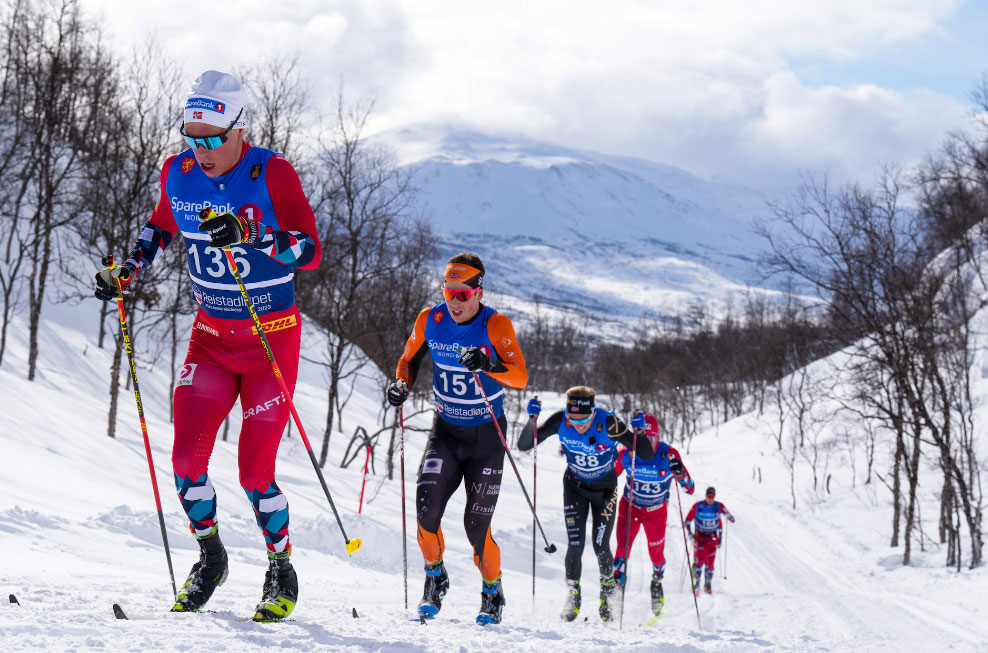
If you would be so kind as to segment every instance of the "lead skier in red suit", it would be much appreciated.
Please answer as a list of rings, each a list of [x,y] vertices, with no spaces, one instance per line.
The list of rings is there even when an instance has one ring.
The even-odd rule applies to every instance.
[[[288,501],[275,481],[275,461],[279,443],[289,416],[289,409],[221,248],[229,246],[290,392],[294,389],[298,370],[301,326],[294,294],[294,270],[316,268],[321,256],[314,215],[292,164],[273,151],[252,146],[243,139],[248,120],[246,91],[237,78],[209,69],[196,79],[187,98],[181,132],[190,148],[166,159],[161,171],[159,200],[123,267],[102,270],[96,277],[96,297],[114,299],[119,282],[126,293],[131,283],[141,278],[180,231],[183,237],[193,293],[199,305],[186,357],[174,395],[174,443],[172,460],[177,491],[200,549],[200,558],[176,597],[173,611],[198,611],[228,576],[228,558],[218,533],[215,493],[208,474],[208,465],[218,428],[239,398],[244,411],[238,447],[240,482],[251,503],[267,547],[268,565],[263,594],[253,619],[263,621],[282,619],[295,608],[299,584],[290,557]],[[203,209],[212,209],[218,216],[202,223],[199,217]]]

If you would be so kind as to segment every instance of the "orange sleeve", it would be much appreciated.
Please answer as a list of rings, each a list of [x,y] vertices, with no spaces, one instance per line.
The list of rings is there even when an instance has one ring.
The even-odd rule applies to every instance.
[[[411,334],[406,342],[404,349],[396,368],[396,378],[406,382],[409,386],[413,385],[417,371],[419,361],[424,353],[422,349],[425,344],[425,329],[428,317],[433,307],[429,307],[422,310],[417,317]]]
[[[508,369],[502,372],[492,372],[488,374],[502,385],[513,389],[522,389],[527,385],[528,377],[524,357],[519,345],[510,318],[500,313],[494,313],[488,323],[488,335],[497,355],[498,362]]]

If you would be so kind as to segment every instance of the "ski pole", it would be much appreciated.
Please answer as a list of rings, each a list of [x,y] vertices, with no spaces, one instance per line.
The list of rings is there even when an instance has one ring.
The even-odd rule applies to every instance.
[[[362,504],[363,500],[369,461],[371,453],[371,445],[366,445],[367,452],[365,460],[365,467],[363,471],[363,477],[360,496],[358,507],[358,514],[361,514],[362,510]]]
[[[533,463],[533,513],[536,509],[537,505],[537,458],[538,444],[537,429],[538,413],[533,416],[533,454],[534,458]],[[533,614],[536,600],[536,539],[537,535],[536,530],[536,522],[533,517],[532,546],[532,582]],[[534,400],[538,401],[537,395]]]
[[[725,581],[727,577],[726,570],[727,553],[726,540],[727,524],[725,521],[722,531],[722,542],[724,550],[723,568],[722,569],[723,578]]]
[[[130,275],[130,268],[122,267],[121,272],[116,281],[117,289],[117,303],[123,340],[128,358],[139,420],[144,442],[158,518],[174,597],[177,591],[160,498],[149,440],[149,436],[143,409],[143,404],[140,393],[137,375],[135,358],[127,324],[124,307],[124,300],[120,277],[126,280]],[[112,270],[116,267],[112,256],[107,256],[102,259],[102,264]]]
[[[403,407],[399,405],[400,437],[400,459],[401,481],[402,515],[402,536],[403,568],[405,609],[407,613],[408,607],[408,573],[407,550],[406,509],[405,480],[405,440],[403,418]]]
[[[534,517],[535,522],[539,529],[546,544],[544,550],[549,553],[553,553],[557,550],[555,545],[549,542],[538,518],[533,504],[525,487],[519,471],[510,452],[508,445],[500,426],[493,412],[491,404],[483,387],[477,371],[472,371],[476,385],[480,390],[492,420],[517,479]]]
[[[629,488],[628,517],[628,521],[626,529],[626,549],[624,581],[621,588],[621,603],[619,619],[619,629],[623,628],[623,619],[625,592],[628,582],[628,578],[630,570],[631,544],[631,526],[634,515],[634,474],[636,459],[636,449],[637,445],[638,429],[633,429],[633,441],[631,453],[631,463],[630,474],[627,482]]]
[[[344,539],[348,556],[360,549],[362,544],[361,540],[356,538],[352,540],[347,537],[343,524],[317,461],[294,404],[291,393],[288,389],[265,334],[261,323],[245,285],[241,277],[229,246],[221,248],[224,252],[231,271],[236,280],[245,304],[252,318],[255,328],[279,385],[285,397],[291,413],[317,475]],[[204,221],[216,217],[215,211],[211,208],[205,208],[200,213],[200,219]]]
[[[684,548],[690,568],[691,585],[692,587],[695,577],[695,570],[689,556],[690,552],[686,537],[685,521],[683,515],[680,491],[678,482],[676,482],[677,500],[684,543]],[[693,596],[698,623],[698,627],[702,628],[698,606],[696,590],[690,592]]]

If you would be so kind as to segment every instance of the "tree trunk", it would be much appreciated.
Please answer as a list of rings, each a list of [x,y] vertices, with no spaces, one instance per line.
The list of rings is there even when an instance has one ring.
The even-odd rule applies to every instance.
[[[108,426],[107,435],[110,437],[115,437],[115,426],[120,386],[119,378],[124,344],[122,334],[115,339],[116,343],[111,369],[110,388],[110,398],[108,416]]]

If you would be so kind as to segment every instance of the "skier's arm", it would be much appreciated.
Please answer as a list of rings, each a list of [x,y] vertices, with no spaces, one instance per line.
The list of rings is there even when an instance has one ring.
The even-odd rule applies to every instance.
[[[417,375],[418,369],[425,354],[429,350],[426,346],[424,334],[428,316],[433,308],[426,308],[421,311],[415,322],[412,333],[406,342],[405,347],[396,368],[396,378],[412,386]]]
[[[721,512],[726,516],[731,523],[735,522],[734,516],[729,512],[724,504],[720,503]]]
[[[166,191],[166,186],[169,169],[177,155],[172,155],[166,159],[161,172],[159,198],[149,218],[142,229],[133,249],[129,254],[125,264],[133,270],[135,279],[140,277],[151,265],[156,257],[167,247],[174,237],[178,229]]]
[[[510,388],[521,389],[527,385],[528,375],[523,354],[519,346],[512,323],[508,317],[498,312],[490,316],[488,323],[488,337],[493,346],[497,359],[493,368],[488,374],[502,385]]]
[[[645,460],[651,459],[654,455],[654,451],[648,437],[640,433],[636,439],[634,433],[618,416],[611,412],[607,417],[606,428],[609,437],[614,440],[622,444],[630,450],[634,448],[635,455]]]
[[[684,464],[678,450],[670,445],[667,450],[667,454],[670,467],[676,479],[688,494],[693,494],[695,487],[694,482]]]
[[[315,269],[321,260],[321,246],[318,237],[313,210],[303,192],[298,174],[289,162],[281,156],[272,156],[267,163],[267,188],[272,201],[279,230],[260,223],[260,231],[254,247],[276,260],[290,267],[301,269]]]
[[[543,423],[539,424],[538,429],[538,443],[542,442],[549,437],[558,433],[564,415],[563,411],[556,411]],[[526,451],[533,448],[533,439],[534,425],[530,420],[524,426],[518,440],[518,449],[522,451]]]
[[[623,447],[618,447],[617,457],[615,461],[615,472],[617,476],[620,476],[624,470],[623,457],[627,449]]]

